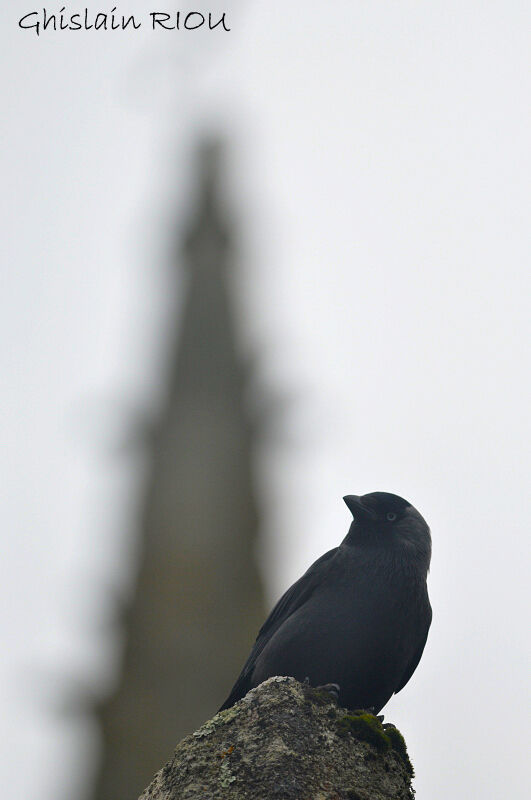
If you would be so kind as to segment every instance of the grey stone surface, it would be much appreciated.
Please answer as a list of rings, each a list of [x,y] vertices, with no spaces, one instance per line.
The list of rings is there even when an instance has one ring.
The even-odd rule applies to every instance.
[[[139,800],[261,800],[267,798],[287,800],[404,800],[414,797],[411,787],[412,770],[401,735],[395,728],[384,728],[376,717],[366,713],[354,713],[341,707],[325,692],[299,683],[292,678],[271,678],[252,691],[232,708],[222,711],[178,744],[173,757],[157,774]]]

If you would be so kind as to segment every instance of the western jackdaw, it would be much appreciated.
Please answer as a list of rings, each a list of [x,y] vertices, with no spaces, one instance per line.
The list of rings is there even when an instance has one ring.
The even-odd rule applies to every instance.
[[[431,554],[431,539],[429,527],[421,515],[410,503],[394,494],[375,492],[361,496],[349,495],[343,498],[353,516],[353,521],[342,543],[319,558],[307,571],[280,599],[259,632],[251,652],[229,696],[220,710],[230,707],[251,689],[273,675],[290,676],[315,686],[338,684],[340,703],[350,709],[373,709],[375,714],[408,682],[419,662],[425,645],[432,615],[426,583]]]

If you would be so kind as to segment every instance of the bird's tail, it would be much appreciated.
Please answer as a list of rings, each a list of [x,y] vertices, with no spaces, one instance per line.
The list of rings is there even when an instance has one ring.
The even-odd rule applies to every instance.
[[[239,700],[247,694],[251,687],[249,677],[248,675],[240,675],[240,676],[234,685],[228,697],[218,710],[218,714],[221,711],[231,707]]]

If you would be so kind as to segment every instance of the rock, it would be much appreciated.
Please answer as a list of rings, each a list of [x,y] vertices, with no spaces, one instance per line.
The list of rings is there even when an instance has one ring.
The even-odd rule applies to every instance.
[[[231,708],[220,712],[194,733],[179,743],[172,758],[143,793],[140,800],[388,800],[409,800],[414,797],[411,782],[413,772],[401,734],[393,727],[384,728],[377,718],[365,712],[354,712],[341,708],[327,692],[301,684],[292,678],[276,677],[264,682]]]

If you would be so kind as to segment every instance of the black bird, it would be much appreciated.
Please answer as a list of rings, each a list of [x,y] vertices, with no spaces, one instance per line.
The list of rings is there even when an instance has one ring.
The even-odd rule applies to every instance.
[[[431,539],[429,527],[421,515],[409,502],[394,494],[375,492],[363,496],[347,495],[344,500],[354,517],[347,535],[340,545],[321,556],[280,599],[261,628],[251,652],[229,696],[220,710],[230,707],[251,689],[273,675],[290,676],[315,686],[338,684],[340,703],[350,709],[371,709],[377,714],[391,697],[405,686],[419,663],[426,641],[432,615],[426,584],[431,555]]]

